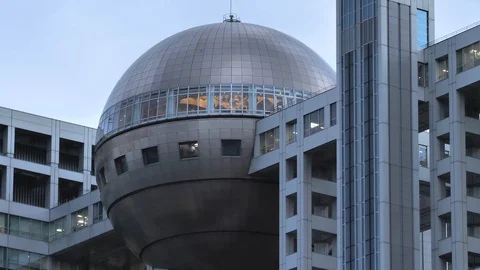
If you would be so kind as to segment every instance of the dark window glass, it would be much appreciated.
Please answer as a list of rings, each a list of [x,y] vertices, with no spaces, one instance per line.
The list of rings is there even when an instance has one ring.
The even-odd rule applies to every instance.
[[[103,166],[99,171],[99,179],[101,184],[104,185],[108,183],[108,182],[105,176],[105,170]]]
[[[304,116],[304,137],[306,137],[318,132],[324,129],[325,128],[324,121],[324,109],[322,108],[320,109],[312,112]]]
[[[418,86],[423,87],[428,87],[428,64],[424,63],[418,62]]]
[[[332,103],[330,106],[330,126],[335,126],[337,122],[336,109],[336,103]]]
[[[128,171],[127,164],[125,156],[120,156],[122,157],[119,157],[114,160],[117,174],[120,175]]]
[[[95,145],[92,145],[91,154],[92,154],[91,157],[92,157],[91,160],[91,175],[94,176],[95,176],[95,168],[94,157],[95,149]]]
[[[448,56],[444,56],[442,57],[437,59],[437,73],[438,81],[444,80],[444,79],[448,78],[449,69],[448,64]]]
[[[95,224],[103,220],[103,206],[102,202],[98,202],[93,205],[93,224]]]
[[[419,148],[419,158],[420,166],[423,167],[428,168],[428,149],[426,145],[421,145],[420,143]]]
[[[279,128],[277,127],[273,129],[272,129],[260,134],[259,136],[260,140],[260,153],[263,154],[279,149]]]
[[[223,140],[221,141],[222,145],[222,156],[240,156],[241,142],[241,140]]]
[[[457,73],[460,73],[464,71],[468,70],[480,65],[480,43],[476,41],[476,43],[470,45],[459,50],[457,50]]]
[[[198,142],[194,141],[195,142],[187,142],[179,143],[180,158],[182,159],[187,158],[191,158],[200,156],[199,155],[199,147]]]
[[[287,124],[287,129],[286,127],[287,133],[287,137],[286,135],[287,140],[287,144],[288,144],[292,143],[296,141],[297,131],[297,124],[296,120],[295,120],[288,123]]]
[[[143,149],[142,148],[142,153],[144,165],[147,165],[159,162],[158,149],[156,146],[155,147],[151,147]]]

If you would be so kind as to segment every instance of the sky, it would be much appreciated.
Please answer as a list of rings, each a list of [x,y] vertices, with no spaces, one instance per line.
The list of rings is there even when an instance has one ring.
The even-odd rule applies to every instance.
[[[148,49],[168,36],[198,25],[221,22],[224,14],[229,12],[229,0],[223,0],[55,0],[0,0],[0,106],[40,115],[91,127],[96,127],[105,102],[116,83],[129,66]],[[335,12],[336,0],[233,0],[233,12],[238,14],[242,21],[267,26],[291,35],[309,46],[335,68],[336,29]],[[435,33],[438,38],[474,23],[478,20],[479,0],[435,0],[436,15]]]

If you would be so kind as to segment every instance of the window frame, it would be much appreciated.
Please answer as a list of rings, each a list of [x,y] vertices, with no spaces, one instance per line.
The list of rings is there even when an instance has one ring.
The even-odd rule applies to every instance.
[[[93,205],[93,219],[92,224],[95,224],[101,222],[103,219],[104,212],[103,203],[100,201],[94,204]]]
[[[116,170],[117,175],[121,175],[127,172],[128,172],[128,167],[126,158],[125,154],[114,159],[114,162]]]
[[[335,126],[337,123],[337,102],[335,102],[330,104],[330,126]]]
[[[80,209],[72,213],[71,214],[71,228],[72,232],[76,232],[81,230],[89,226],[88,219],[88,207],[86,207],[81,209]],[[76,219],[78,218],[78,215],[82,215],[81,219]],[[79,222],[79,220],[83,220],[83,223]],[[78,224],[84,224],[79,226]],[[76,222],[76,226],[75,224]]]
[[[142,155],[143,163],[146,167],[147,166],[158,163],[160,162],[158,148],[158,146],[152,146],[154,147],[150,147],[142,149]],[[149,159],[149,154],[153,154],[153,152],[149,153],[149,151],[153,151],[154,150],[155,152],[155,157],[154,161],[150,160]]]
[[[297,121],[296,119],[286,123],[286,143],[287,145],[293,143],[297,141],[298,131],[298,126]]]
[[[448,55],[446,55],[436,59],[437,67],[437,81],[441,81],[447,79],[449,76],[449,62]]]
[[[199,158],[200,154],[199,149],[199,145],[198,141],[187,141],[183,142],[180,142],[178,143],[179,147],[179,156],[181,160],[185,160]],[[188,156],[185,156],[181,153],[186,151],[182,150],[182,146],[185,146],[183,145],[187,145],[189,146],[193,145],[194,148],[195,146],[195,150],[193,151],[196,153]],[[195,145],[196,143],[196,147]]]
[[[242,145],[241,140],[237,139],[222,139],[221,142],[221,151],[222,157],[240,157],[242,153],[242,149],[241,147]],[[225,151],[226,147],[225,149],[224,143],[238,143],[238,155],[236,155],[226,154]],[[236,144],[235,146],[237,146]]]
[[[279,135],[279,128],[278,126],[276,127],[268,130],[259,134],[260,146],[260,154],[262,155],[276,150],[279,149],[279,144],[280,140]],[[266,143],[270,140],[269,138],[269,134],[272,138],[272,143],[270,144]]]

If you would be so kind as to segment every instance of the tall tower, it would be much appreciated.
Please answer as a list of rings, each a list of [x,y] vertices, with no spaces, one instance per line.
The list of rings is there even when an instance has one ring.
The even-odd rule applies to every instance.
[[[337,81],[342,109],[342,117],[341,154],[338,160],[342,180],[338,184],[342,199],[339,203],[339,230],[341,236],[338,240],[340,247],[338,265],[338,269],[419,269],[420,264],[419,241],[418,139],[418,87],[415,79],[417,75],[417,59],[420,45],[433,38],[433,28],[428,29],[428,25],[433,25],[429,10],[433,10],[433,0],[337,0]],[[418,15],[426,16],[426,23]]]

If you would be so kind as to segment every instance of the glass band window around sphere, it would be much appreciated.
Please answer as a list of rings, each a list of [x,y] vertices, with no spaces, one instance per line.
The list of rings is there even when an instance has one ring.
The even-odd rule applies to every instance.
[[[97,142],[125,129],[156,121],[177,118],[208,115],[250,115],[263,117],[283,108],[288,107],[314,95],[310,91],[278,89],[274,87],[269,87],[250,85],[208,85],[204,86],[170,89],[150,92],[131,97],[121,101],[110,107],[102,114],[97,132]]]

